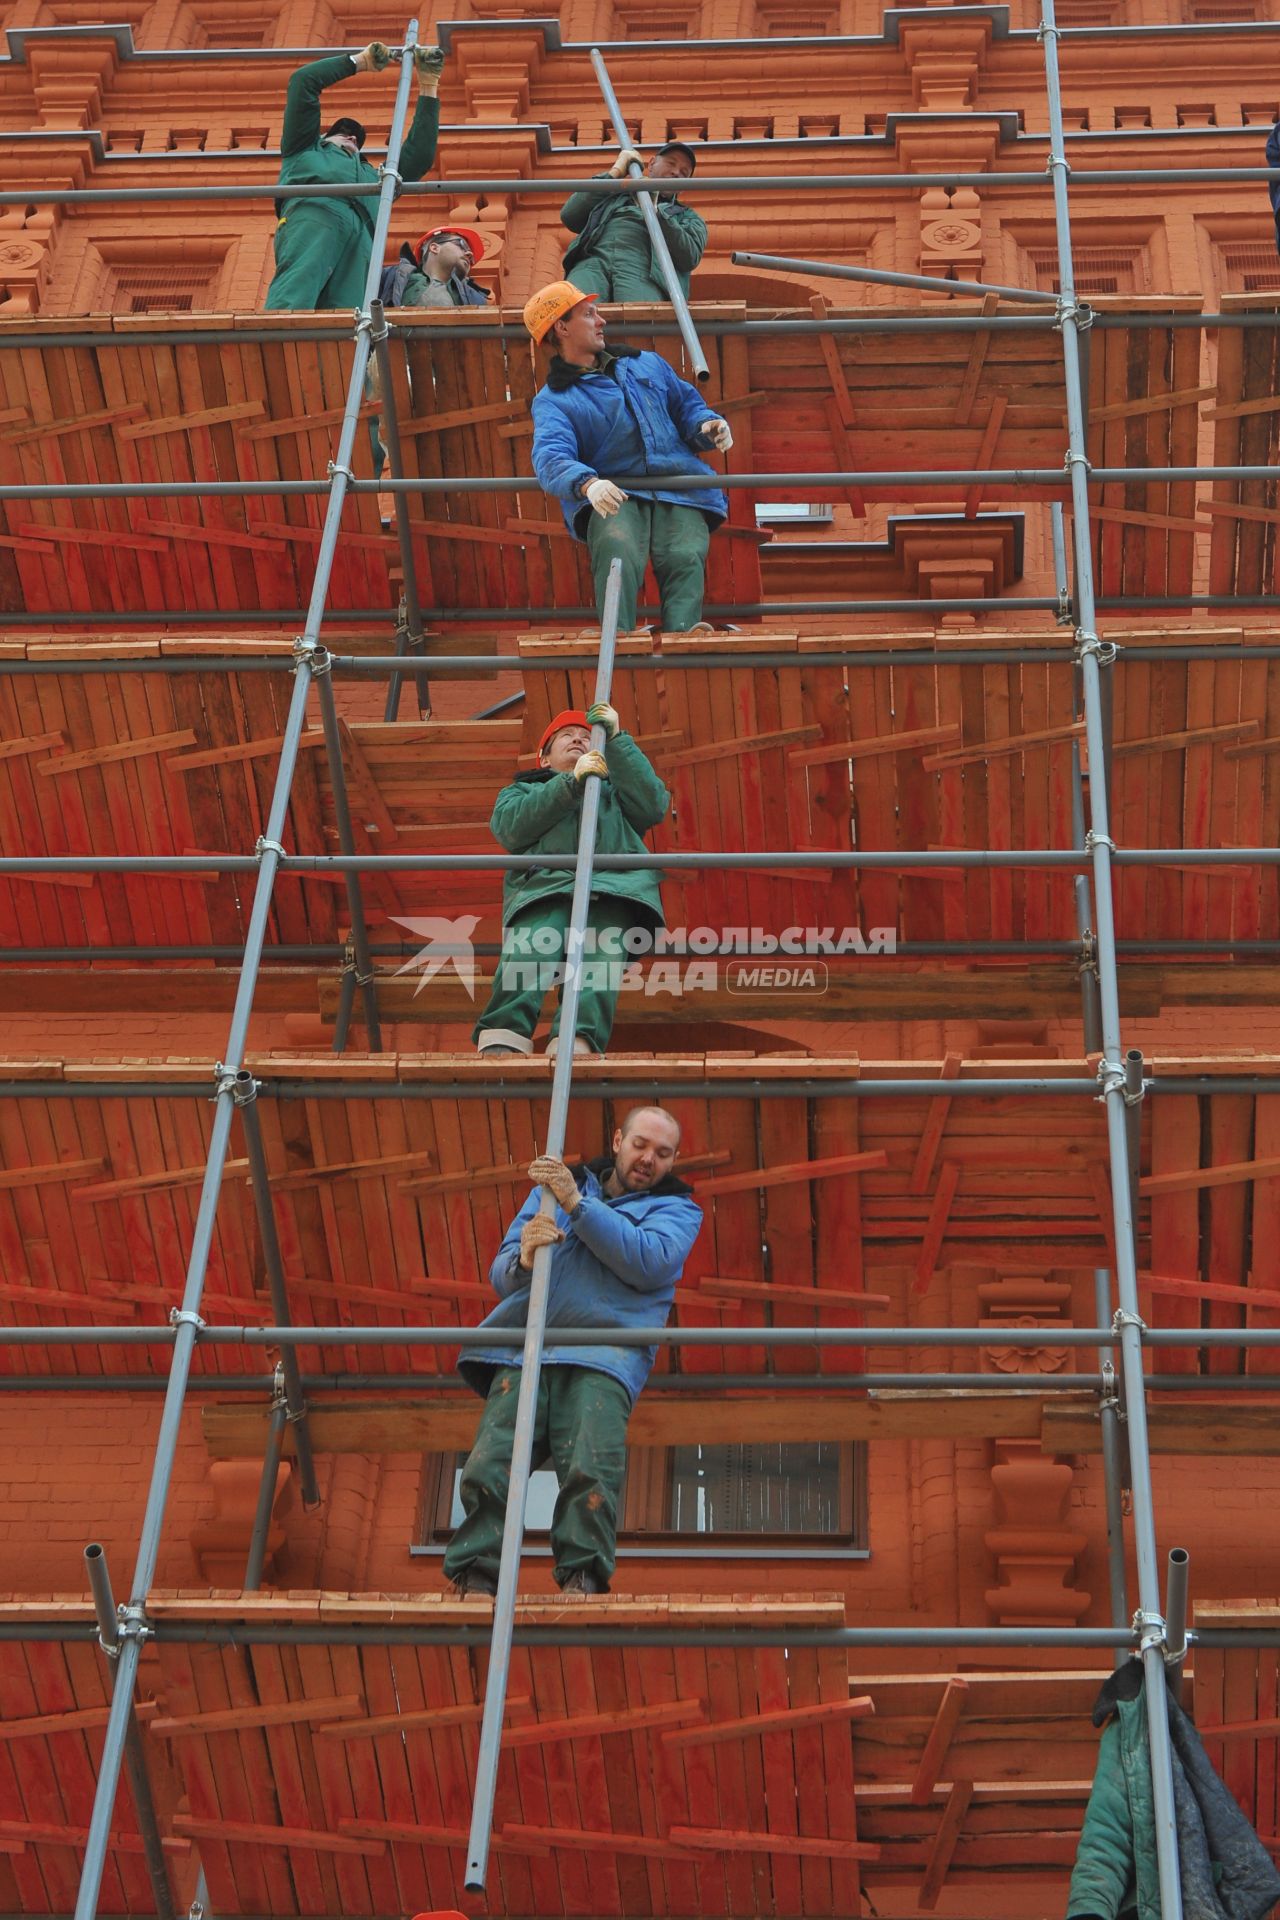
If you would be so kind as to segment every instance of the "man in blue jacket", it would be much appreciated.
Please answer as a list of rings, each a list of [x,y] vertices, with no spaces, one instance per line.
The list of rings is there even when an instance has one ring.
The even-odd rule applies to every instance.
[[[701,1226],[702,1214],[687,1185],[674,1174],[681,1132],[673,1115],[659,1107],[639,1107],[628,1113],[614,1134],[611,1155],[573,1169],[551,1156],[536,1157],[528,1169],[535,1186],[507,1231],[489,1273],[500,1303],[482,1324],[520,1332],[525,1324],[534,1258],[539,1245],[552,1247],[547,1316],[548,1336],[538,1387],[532,1461],[535,1470],[550,1458],[560,1486],[550,1531],[556,1582],[566,1594],[607,1593],[616,1560],[617,1505],[625,1468],[625,1433],[630,1411],[654,1363],[656,1347],[556,1346],[551,1332],[558,1327],[643,1327],[665,1325],[683,1267]],[[477,1436],[461,1477],[460,1494],[465,1516],[446,1549],[443,1572],[463,1597],[496,1593],[520,1382],[521,1347],[476,1350],[459,1363],[464,1380],[486,1398]],[[554,1217],[540,1213],[544,1185],[557,1201]]]
[[[733,443],[729,426],[658,354],[626,347],[605,350],[605,325],[592,294],[558,281],[534,294],[523,311],[530,337],[553,351],[546,382],[532,402],[534,469],[543,491],[559,498],[569,531],[587,545],[600,615],[611,561],[617,556],[623,564],[619,632],[633,630],[646,563],[652,562],[660,596],[663,629],[672,632],[712,631],[702,620],[706,555],[711,531],[725,520],[729,506],[722,490],[681,486],[689,477],[713,474],[697,453],[698,447],[727,451]],[[657,478],[668,482],[655,491],[630,496],[608,476]]]

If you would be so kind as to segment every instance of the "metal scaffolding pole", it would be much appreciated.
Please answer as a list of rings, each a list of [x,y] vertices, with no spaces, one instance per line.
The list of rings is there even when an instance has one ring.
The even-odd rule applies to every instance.
[[[542,1245],[536,1251],[531,1275],[509,1481],[464,1884],[469,1891],[484,1891],[510,1664],[512,1637],[550,1282],[551,1247]],[[587,778],[581,804],[572,898],[567,931],[559,1034],[546,1136],[545,1154],[559,1158],[563,1154],[572,1082],[574,1053],[601,790],[599,779]],[[611,561],[604,598],[594,701],[607,702],[611,695],[621,584],[621,560]],[[557,1205],[549,1188],[543,1188],[539,1216],[554,1220]],[[605,728],[597,724],[591,730],[592,749],[604,749]]]
[[[134,1712],[130,1685],[125,1740],[125,1762],[158,1920],[173,1920],[174,1905],[141,1734]],[[98,1620],[98,1638],[108,1663],[109,1687],[113,1700],[120,1691],[118,1668],[121,1645],[119,1623],[104,1551],[96,1542],[84,1548],[84,1560]]]
[[[1161,1615],[1150,1457],[1146,1415],[1126,1099],[1128,1092],[1122,1053],[1112,885],[1112,843],[1105,777],[1106,743],[1100,663],[1115,656],[1096,636],[1081,335],[1086,320],[1076,299],[1073,262],[1054,0],[1042,0],[1042,30],[1050,132],[1050,164],[1058,255],[1068,433],[1067,463],[1072,495],[1077,628],[1091,778],[1089,795],[1090,829],[1085,840],[1092,854],[1104,1053],[1099,1069],[1108,1131],[1119,1303],[1117,1322],[1125,1381],[1139,1595],[1140,1652],[1143,1663],[1162,1920],[1183,1920],[1164,1667],[1165,1626]]]
[[[702,384],[710,379],[710,368],[690,316],[686,299],[656,210],[653,193],[644,193],[637,201],[646,229],[652,255],[666,288],[681,338],[697,381]],[[624,149],[632,143],[601,52],[593,46],[590,59],[619,146]],[[629,164],[627,178],[631,183],[645,180],[644,169],[634,161]],[[593,180],[590,191],[604,183]]]
[[[1036,304],[1056,305],[1058,296],[1045,290],[1021,288],[928,275],[904,273],[735,250],[730,257],[734,265],[804,273],[817,277],[827,277],[909,288],[915,290],[984,297],[990,295]]]
[[[95,1920],[142,1641],[148,1629],[144,1607],[153,1577],[176,1454],[186,1386],[195,1344],[203,1325],[199,1313],[234,1110],[246,1092],[239,1078],[276,877],[283,858],[282,843],[318,640],[338,538],[370,348],[369,304],[376,293],[394,194],[413,61],[403,60],[386,163],[381,181],[368,276],[337,453],[328,479],[329,496],[304,632],[297,643],[297,675],[283,738],[266,831],[257,846],[257,880],[224,1062],[217,1069],[214,1119],[181,1304],[172,1317],[175,1327],[169,1375],[129,1602],[123,1611],[117,1684],[104,1738],[76,1908],[76,1920]],[[418,29],[412,20],[406,30],[405,49],[411,50]]]
[[[282,1455],[285,1426],[290,1417],[289,1399],[285,1383],[284,1359],[275,1370],[260,1486],[243,1579],[243,1590],[247,1592],[259,1591],[261,1585],[271,1518]]]
[[[242,1089],[238,1102],[263,1253],[274,1317],[281,1326],[291,1323],[283,1258],[278,1238],[257,1101],[258,1083],[245,1071],[238,1076]],[[320,1502],[305,1396],[293,1348],[283,1349],[281,1366],[286,1414],[294,1429],[294,1440],[303,1505],[314,1509]]]
[[[381,300],[371,301],[372,339],[381,390],[382,411],[378,437],[384,442],[391,478],[400,479],[405,477],[385,308]],[[421,608],[407,499],[399,491],[392,495],[403,578],[403,619],[397,635],[399,655],[421,656],[425,646]],[[384,716],[386,723],[398,719],[403,675],[396,670],[389,681]],[[429,680],[424,671],[414,674],[420,718],[428,718],[431,711]]]
[[[353,855],[355,846],[336,707],[330,675],[330,655],[320,647],[313,656],[312,671],[320,706],[339,845],[344,855]],[[354,971],[349,977],[361,990],[369,1049],[380,1053],[382,1042],[375,978],[369,947],[367,923],[358,873],[352,868],[345,873],[351,944],[354,950]]]
[[[1114,1348],[1100,1348],[1103,1378],[1099,1409],[1107,1535],[1109,1587],[1113,1625],[1123,1627],[1130,1617],[1127,1589],[1122,1478],[1119,1426],[1121,1407],[1121,1387],[1113,1365]],[[1096,1320],[1100,1326],[1113,1321],[1110,1271],[1105,1268],[1094,1268]],[[1117,1651],[1117,1665],[1124,1656]]]

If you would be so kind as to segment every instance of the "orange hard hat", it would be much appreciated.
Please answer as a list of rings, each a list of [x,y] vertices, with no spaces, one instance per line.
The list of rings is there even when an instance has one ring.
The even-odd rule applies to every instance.
[[[556,281],[541,288],[529,299],[523,310],[524,324],[535,342],[541,344],[553,324],[583,301],[595,301],[598,297],[595,293],[585,293],[566,281]]]
[[[538,753],[540,757],[558,731],[575,726],[588,727],[586,711],[578,709],[562,710],[555,715],[543,732],[538,743]]]
[[[424,249],[430,241],[454,235],[466,241],[471,251],[473,264],[478,264],[483,257],[485,249],[481,235],[468,227],[456,224],[442,224],[426,232],[414,243],[413,250],[415,258],[420,266]]]

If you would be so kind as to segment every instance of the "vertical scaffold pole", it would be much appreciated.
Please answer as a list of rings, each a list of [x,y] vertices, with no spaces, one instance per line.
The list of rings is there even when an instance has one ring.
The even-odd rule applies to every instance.
[[[234,1111],[246,1091],[240,1077],[254,995],[266,937],[292,787],[312,679],[312,666],[332,574],[370,352],[370,305],[377,292],[396,184],[413,61],[403,60],[375,219],[370,265],[362,309],[357,318],[355,348],[336,458],[331,464],[329,493],[304,631],[296,643],[297,669],[264,836],[258,841],[258,872],[224,1061],[217,1067],[214,1115],[181,1303],[171,1316],[176,1330],[129,1602],[121,1611],[116,1683],[105,1733],[75,1912],[76,1920],[95,1920],[143,1640],[149,1635],[145,1604],[155,1570],[194,1348],[203,1323],[199,1314]],[[405,54],[411,55],[418,24],[411,20],[405,33]]]
[[[1114,1348],[1099,1348],[1099,1359],[1104,1376],[1099,1411],[1107,1534],[1109,1586],[1112,1624],[1125,1627],[1130,1619],[1127,1590],[1119,1425],[1120,1401],[1112,1356]],[[1096,1320],[1099,1327],[1107,1326],[1113,1318],[1110,1269],[1094,1269]],[[1116,1648],[1115,1665],[1120,1664],[1130,1656],[1125,1648]]]
[[[647,192],[636,196],[648,235],[653,255],[666,286],[680,334],[696,378],[701,383],[710,379],[710,369],[693,324],[679,279],[651,196]],[[604,61],[598,49],[592,48],[590,57],[613,128],[620,147],[630,146],[631,139]],[[642,178],[643,169],[632,162],[627,170],[632,179]]]
[[[377,364],[381,405],[379,436],[385,444],[388,465],[392,479],[406,479],[393,381],[388,329],[382,300],[371,302],[372,342]],[[413,548],[408,496],[396,489],[392,496],[402,570],[404,611],[401,639],[404,654],[419,657],[424,650],[423,624]],[[390,723],[398,719],[403,677],[398,671],[389,679],[383,720]],[[414,674],[420,718],[429,717],[431,711],[429,681],[425,671]]]
[[[510,1663],[514,1616],[549,1289],[551,1248],[542,1246],[535,1254],[530,1285],[511,1466],[476,1775],[465,1883],[467,1890],[484,1890]],[[565,975],[545,1152],[558,1158],[563,1152],[572,1080],[573,1060],[601,790],[599,779],[587,779],[582,800],[577,858],[565,953]],[[611,562],[605,594],[594,700],[609,701],[612,683],[621,583],[621,562]],[[540,1213],[554,1218],[555,1202],[549,1190],[543,1189]],[[603,749],[604,728],[592,727],[592,748]]]
[[[1101,660],[1111,665],[1115,649],[1100,642],[1096,629],[1080,336],[1087,323],[1076,300],[1067,190],[1068,162],[1066,158],[1054,0],[1041,0],[1053,194],[1060,285],[1059,314],[1062,330],[1075,567],[1077,639],[1091,777],[1089,797],[1090,829],[1086,836],[1092,867],[1103,1047],[1099,1073],[1108,1134],[1119,1305],[1116,1318],[1126,1395],[1139,1606],[1135,1623],[1144,1671],[1144,1691],[1150,1746],[1154,1820],[1162,1920],[1183,1920],[1165,1675],[1165,1623],[1162,1615],[1144,1378],[1130,1166],[1127,1082],[1121,1047],[1109,815]]]
[[[125,1760],[158,1920],[173,1920],[174,1907],[142,1740],[136,1719],[130,1711],[126,1735]],[[116,1609],[105,1555],[99,1543],[89,1543],[83,1553],[99,1627],[99,1641],[106,1656],[113,1689],[118,1685],[117,1666],[121,1644]]]
[[[1073,884],[1077,930],[1081,943],[1080,966],[1081,1011],[1085,1053],[1101,1052],[1101,1031],[1096,958],[1089,876],[1083,872],[1075,876]],[[1049,504],[1055,584],[1059,608],[1059,624],[1065,624],[1070,618],[1071,599],[1063,507],[1059,501]],[[1082,767],[1078,740],[1073,738],[1071,745],[1071,797],[1073,845],[1083,850],[1086,846]],[[1078,669],[1074,676],[1076,703],[1078,707]]]

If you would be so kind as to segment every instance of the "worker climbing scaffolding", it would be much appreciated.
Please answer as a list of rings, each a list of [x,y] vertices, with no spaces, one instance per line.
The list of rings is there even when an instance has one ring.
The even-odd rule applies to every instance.
[[[280,200],[274,246],[275,270],[264,304],[268,310],[358,308],[364,297],[374,233],[374,198],[310,196]],[[361,157],[367,136],[364,124],[349,116],[338,116],[322,134],[321,94],[357,74],[382,73],[393,63],[388,45],[375,40],[356,53],[345,53],[299,66],[289,81],[281,140],[281,186],[379,184],[379,172]],[[413,121],[400,152],[400,175],[406,181],[420,180],[435,160],[439,123],[438,87],[445,56],[439,47],[414,47],[412,55],[419,93]]]

